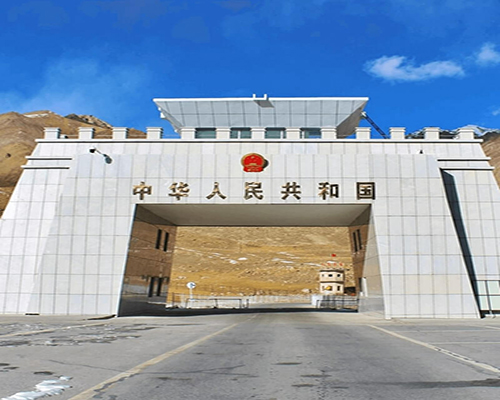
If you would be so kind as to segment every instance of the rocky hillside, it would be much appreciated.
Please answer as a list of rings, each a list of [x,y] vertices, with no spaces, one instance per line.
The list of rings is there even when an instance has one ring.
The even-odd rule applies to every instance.
[[[318,289],[317,277],[319,269],[326,268],[334,262],[346,269],[347,280],[346,285],[353,286],[348,228],[310,227],[289,228],[285,227],[180,227],[178,233],[174,256],[174,264],[171,282],[171,292],[186,293],[186,282],[193,281],[197,283],[196,293],[208,295],[237,295],[266,294],[279,295],[316,293]],[[337,255],[332,259],[332,253]]]
[[[69,138],[77,138],[79,127],[94,127],[96,138],[110,138],[112,134],[111,125],[93,116],[71,114],[70,116],[64,117],[50,111],[37,111],[24,114],[11,112],[0,115],[0,216],[5,208],[9,197],[22,171],[20,167],[26,163],[25,157],[31,154],[35,146],[35,139],[42,138],[44,127],[61,127],[61,133]],[[131,129],[129,133],[131,137],[145,137],[145,133],[139,130]]]
[[[484,143],[483,144],[483,149],[486,155],[491,158],[490,164],[495,166],[494,174],[500,186],[500,131],[498,134],[492,133],[487,134],[483,136]]]

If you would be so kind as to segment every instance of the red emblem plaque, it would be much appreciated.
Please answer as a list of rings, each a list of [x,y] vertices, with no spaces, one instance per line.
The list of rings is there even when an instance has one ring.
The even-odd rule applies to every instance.
[[[245,172],[261,172],[267,166],[267,162],[263,156],[259,154],[255,153],[250,153],[243,156],[241,160],[241,163]]]

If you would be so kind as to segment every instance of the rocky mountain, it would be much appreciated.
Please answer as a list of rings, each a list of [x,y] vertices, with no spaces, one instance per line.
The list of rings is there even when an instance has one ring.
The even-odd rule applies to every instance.
[[[110,129],[112,128],[112,126],[106,122],[98,118],[91,115],[84,115],[70,114],[65,117],[66,118],[71,119],[83,123],[97,126],[98,127]]]
[[[22,172],[20,166],[26,163],[26,156],[31,154],[36,144],[35,140],[44,137],[44,127],[61,127],[61,133],[69,138],[78,138],[78,127],[95,127],[95,138],[110,138],[112,134],[112,126],[104,121],[92,116],[71,114],[65,117],[48,110],[43,110],[22,114],[15,112],[0,114],[0,217],[3,212],[12,193],[15,185]],[[139,138],[144,138],[146,133],[132,128],[129,132],[130,137]]]
[[[112,125],[92,116],[70,114],[72,115],[65,117],[47,110],[22,114],[14,112],[0,114],[0,191],[9,191],[1,188],[14,187],[22,171],[20,166],[26,163],[25,156],[30,155],[35,146],[35,139],[42,138],[44,133],[44,127],[61,127],[61,133],[69,138],[78,138],[78,127],[95,127],[95,138],[110,138],[112,134]],[[131,137],[144,138],[146,133],[132,128],[129,133]],[[4,205],[0,204],[0,209],[4,209]]]

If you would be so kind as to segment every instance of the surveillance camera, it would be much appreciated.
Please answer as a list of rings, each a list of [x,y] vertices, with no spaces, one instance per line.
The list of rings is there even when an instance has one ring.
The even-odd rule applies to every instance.
[[[90,154],[91,153],[95,153],[97,149],[94,147],[93,147],[89,149]]]

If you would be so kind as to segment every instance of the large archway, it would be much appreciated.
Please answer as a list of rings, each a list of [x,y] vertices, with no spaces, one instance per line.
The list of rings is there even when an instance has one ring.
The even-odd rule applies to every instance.
[[[148,204],[150,205],[137,205],[132,230],[127,262],[125,270],[120,301],[119,314],[123,315],[146,310],[151,302],[164,302],[170,282],[177,227],[285,227],[290,230],[306,227],[352,227],[354,234],[348,236],[353,242],[352,247],[357,249],[353,273],[356,286],[363,275],[364,258],[367,242],[367,236],[370,212],[370,205],[350,204],[320,205],[311,204],[289,205],[246,205],[242,204],[224,205]],[[380,272],[370,274],[371,280],[379,280],[373,287],[380,287]]]

